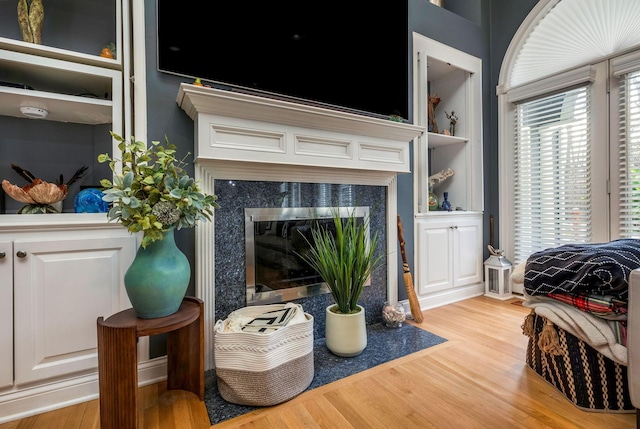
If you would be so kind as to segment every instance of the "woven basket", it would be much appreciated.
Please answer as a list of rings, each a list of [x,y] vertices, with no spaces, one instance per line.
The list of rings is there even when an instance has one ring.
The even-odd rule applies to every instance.
[[[314,377],[313,334],[313,316],[305,312],[306,322],[285,326],[269,334],[248,332],[221,332],[222,323],[218,322],[215,327],[214,344],[214,359],[218,388],[222,398],[231,403],[254,406],[270,406],[289,400],[304,391],[310,384]],[[236,310],[236,314],[249,317],[255,317],[268,311],[282,309],[283,303],[261,306],[252,306]]]
[[[529,338],[527,349],[526,364],[554,387],[576,406],[586,411],[617,412],[635,412],[635,408],[631,403],[629,395],[627,376],[627,367],[615,362],[598,352],[586,343],[573,335],[554,325],[558,335],[559,343],[562,353],[556,356],[543,352],[538,345],[539,336],[545,323],[545,317],[534,315],[534,335]]]

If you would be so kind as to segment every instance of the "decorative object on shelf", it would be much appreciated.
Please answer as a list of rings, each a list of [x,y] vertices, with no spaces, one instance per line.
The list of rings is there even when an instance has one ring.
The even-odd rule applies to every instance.
[[[42,44],[42,29],[44,18],[44,10],[42,0],[18,0],[17,7],[18,21],[22,35],[23,41],[38,44]]]
[[[113,59],[114,57],[110,49],[106,47],[101,50],[100,57],[106,58]]]
[[[370,239],[367,235],[369,219],[360,222],[354,212],[350,212],[343,221],[338,209],[334,209],[332,215],[334,221],[327,226],[314,227],[311,231],[311,241],[304,237],[309,243],[309,251],[304,254],[297,254],[316,271],[327,285],[336,303],[328,306],[326,312],[325,340],[327,348],[336,355],[346,357],[358,356],[366,347],[367,343],[365,309],[357,303],[369,276],[381,266],[382,255],[375,256],[374,253],[377,242],[377,232]]]
[[[448,211],[452,211],[452,207],[451,204],[448,199],[448,192],[444,191],[443,196],[444,199],[441,206],[442,210]]]
[[[436,95],[428,95],[428,132],[438,133],[438,127],[435,116],[435,109],[441,101],[440,97]]]
[[[401,303],[392,304],[388,302],[385,302],[382,309],[382,315],[385,326],[391,328],[398,328],[402,326],[406,319],[406,315],[404,307]]]
[[[434,192],[434,187],[447,179],[451,177],[455,174],[454,170],[450,168],[441,170],[440,172],[429,176],[428,181],[429,192],[428,197],[428,207],[429,211],[436,211],[440,209],[439,200],[437,196]],[[451,208],[449,204],[449,208],[444,208],[442,209],[451,211]]]
[[[398,236],[401,253],[403,264],[403,272],[404,270],[403,278],[410,306],[411,316],[417,323],[421,323],[423,321],[423,317],[419,302],[415,291],[412,277],[407,260],[405,249],[404,230],[400,215],[397,215],[397,220]]]
[[[126,272],[124,277],[125,289],[137,317],[143,319],[159,318],[173,314],[178,310],[185,296],[191,274],[189,259],[176,245],[173,227],[162,233],[162,238],[150,243],[145,247],[140,247],[131,265]]]
[[[444,0],[429,0],[429,2],[440,7],[444,7]]]
[[[458,117],[456,116],[454,111],[451,111],[451,115],[445,111],[445,114],[447,118],[450,122],[449,131],[451,136],[455,136],[455,129],[458,119]]]
[[[112,42],[102,48],[100,55],[102,57],[111,59],[115,59],[116,55],[116,47],[115,43]]]
[[[12,163],[10,167],[29,183],[23,187],[19,187],[11,183],[6,179],[2,181],[2,187],[6,194],[15,200],[27,204],[18,211],[18,214],[59,213],[62,211],[62,202],[67,196],[68,187],[74,183],[82,177],[86,171],[88,167],[84,166],[78,169],[74,174],[70,180],[65,183],[62,173],[59,178],[55,183],[50,183],[38,178],[32,173]]]
[[[113,204],[107,215],[109,221],[118,221],[131,233],[142,233],[142,241],[134,262],[125,276],[125,287],[138,317],[145,318],[163,317],[177,311],[186,292],[190,278],[190,269],[185,269],[189,276],[183,276],[185,270],[180,261],[187,258],[175,247],[174,229],[190,228],[195,227],[198,221],[210,221],[214,208],[218,207],[216,195],[204,194],[195,180],[184,171],[186,157],[180,160],[175,157],[176,148],[165,138],[167,144],[163,146],[157,141],[153,141],[149,146],[133,137],[129,141],[110,131],[122,154],[122,159],[116,160],[105,154],[97,156],[100,163],[107,162],[114,173],[113,182],[107,179],[100,180],[104,194],[103,201]],[[163,276],[156,275],[154,268],[144,268],[155,257],[169,259],[158,263]],[[146,284],[147,298],[138,298],[130,288],[139,288],[138,281]],[[148,307],[153,301],[163,307],[153,310]],[[158,298],[166,292],[173,300],[171,304],[167,303],[169,297]],[[168,272],[172,267],[176,269],[175,277]],[[179,288],[180,292],[176,293],[173,288]],[[139,256],[144,263],[137,262]]]
[[[452,168],[443,169],[443,170],[428,177],[428,184],[430,189],[446,180],[451,177],[454,176],[455,172]]]
[[[196,86],[203,86],[203,83],[201,82],[201,78],[196,78],[192,84]]]
[[[429,187],[428,196],[428,210],[431,211],[435,211],[439,210],[439,201],[437,196],[433,191],[433,187],[431,186]]]
[[[503,299],[508,299],[512,297],[510,284],[510,280],[512,269],[512,264],[504,255],[504,250],[496,249],[491,245],[487,245],[490,254],[489,258],[484,262],[485,272],[485,295],[496,298]]]
[[[74,209],[76,213],[104,213],[108,212],[109,206],[107,202],[103,201],[104,194],[100,189],[94,188],[86,188],[79,192],[74,199]]]

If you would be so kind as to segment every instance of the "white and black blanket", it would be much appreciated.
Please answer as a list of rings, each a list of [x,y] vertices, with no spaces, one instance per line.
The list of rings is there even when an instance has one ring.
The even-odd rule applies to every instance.
[[[640,239],[619,239],[607,243],[589,244],[571,244],[536,252],[527,259],[524,275],[524,289],[528,295],[547,295],[551,293],[589,293],[601,295],[611,295],[626,302],[628,293],[628,281],[631,271],[640,267]]]

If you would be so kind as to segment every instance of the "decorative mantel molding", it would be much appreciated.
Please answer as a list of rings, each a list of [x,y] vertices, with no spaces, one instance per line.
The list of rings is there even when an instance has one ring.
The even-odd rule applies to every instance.
[[[283,100],[181,83],[176,102],[194,120],[196,179],[200,181],[204,192],[214,193],[215,179],[370,185],[387,187],[387,296],[393,302],[397,298],[398,272],[396,215],[397,211],[397,174],[410,172],[410,142],[424,133],[424,127]],[[212,342],[215,319],[214,223],[206,223],[196,229],[196,295],[205,301],[205,368],[213,368]]]
[[[176,103],[196,122],[199,115],[206,114],[293,126],[373,137],[389,140],[408,142],[424,133],[424,127],[383,119],[334,110],[326,108],[248,94],[192,85],[183,83],[180,87]]]

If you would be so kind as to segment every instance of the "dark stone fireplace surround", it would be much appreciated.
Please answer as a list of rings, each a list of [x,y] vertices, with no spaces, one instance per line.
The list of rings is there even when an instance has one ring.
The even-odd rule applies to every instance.
[[[224,319],[233,311],[246,305],[246,294],[244,209],[248,207],[257,208],[281,208],[280,187],[281,182],[263,182],[236,180],[216,180],[215,190],[220,202],[220,208],[216,210],[215,221],[215,319]],[[357,206],[370,206],[370,232],[378,234],[378,245],[375,250],[375,255],[382,255],[384,265],[372,275],[371,285],[366,287],[359,302],[365,309],[367,324],[381,322],[381,309],[387,297],[386,224],[386,188],[381,186],[368,186],[356,185],[354,195]],[[325,294],[296,300],[306,311],[314,317],[314,338],[324,338],[325,316],[325,308],[334,302],[330,294]],[[315,207],[315,184],[300,183],[301,195],[300,207]],[[332,195],[338,195],[337,189],[333,189]],[[333,201],[334,206],[338,206],[337,201]]]

